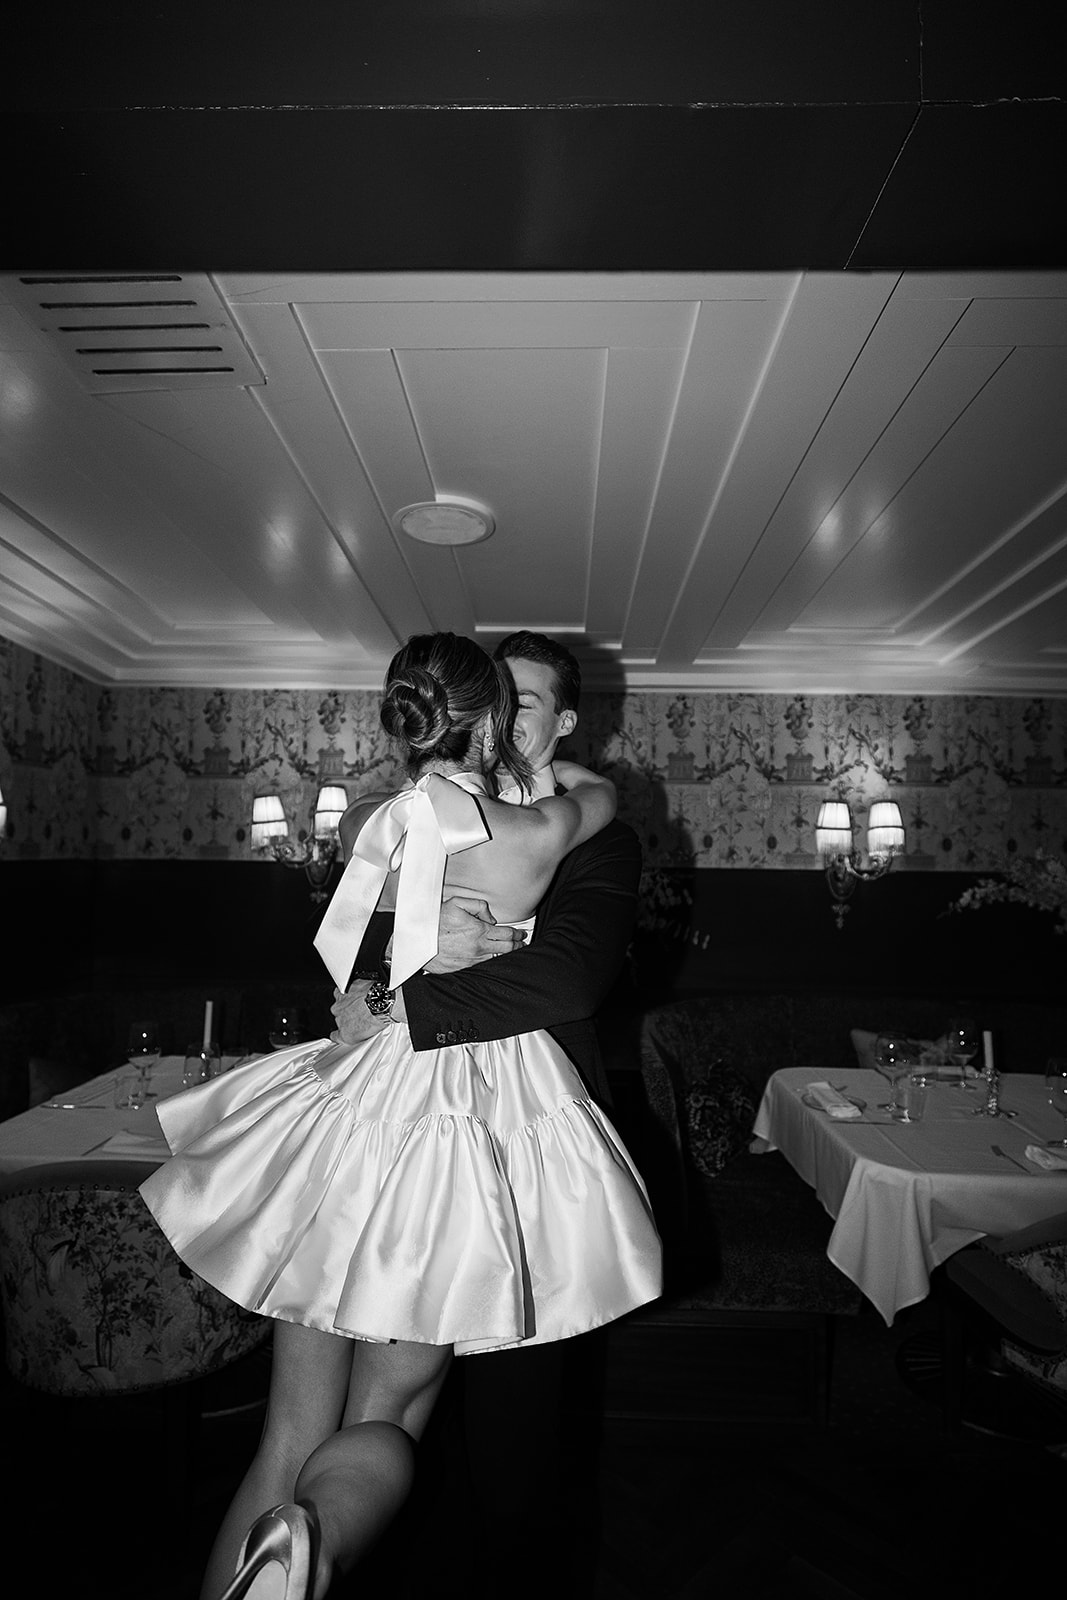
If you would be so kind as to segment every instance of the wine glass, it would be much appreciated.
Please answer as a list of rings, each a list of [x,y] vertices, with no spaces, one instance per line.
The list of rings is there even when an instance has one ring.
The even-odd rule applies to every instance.
[[[886,1033],[876,1037],[873,1056],[876,1067],[890,1082],[893,1088],[893,1096],[889,1102],[879,1103],[879,1109],[892,1111],[896,1108],[895,1089],[897,1079],[919,1063],[919,1050],[915,1042],[900,1034]]]
[[[145,1099],[156,1098],[151,1086],[151,1071],[161,1055],[157,1024],[152,1020],[143,1020],[131,1023],[128,1033],[126,1050],[127,1062],[138,1072]]]
[[[1065,1118],[1065,1137],[1047,1141],[1047,1145],[1059,1147],[1067,1146],[1067,1057],[1053,1057],[1048,1060],[1046,1066],[1046,1082],[1050,1104]]]
[[[273,1010],[268,1040],[273,1049],[281,1049],[300,1043],[302,1039],[302,1013],[297,1007],[283,1006]]]
[[[182,1081],[183,1089],[219,1076],[222,1070],[222,1061],[220,1047],[217,1042],[211,1041],[206,1043],[201,1040],[194,1040],[187,1045],[185,1054]]]
[[[969,1090],[971,1086],[967,1081],[967,1068],[978,1052],[979,1044],[979,1034],[976,1023],[971,1017],[949,1017],[946,1035],[946,1049],[951,1062],[960,1067],[960,1079],[957,1087]]]

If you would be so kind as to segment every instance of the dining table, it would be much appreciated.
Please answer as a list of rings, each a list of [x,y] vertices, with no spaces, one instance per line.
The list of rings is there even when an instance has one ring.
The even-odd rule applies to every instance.
[[[975,1115],[986,1103],[984,1081],[963,1088],[958,1080],[928,1079],[922,1119],[902,1122],[888,1107],[893,1095],[889,1082],[877,1072],[857,1068],[828,1077],[815,1066],[775,1071],[766,1085],[753,1127],[752,1151],[779,1150],[813,1190],[834,1222],[827,1249],[828,1258],[856,1284],[890,1326],[899,1311],[927,1297],[931,1272],[952,1254],[980,1237],[1007,1233],[1067,1210],[1067,1165],[1046,1169],[1026,1153],[1064,1135],[1064,1120],[1050,1105],[1043,1075],[1012,1073],[1000,1078],[1000,1107],[1014,1116]],[[812,1096],[813,1085],[827,1084],[852,1106],[847,1117],[830,1115]]]
[[[121,1155],[162,1163],[170,1153],[154,1109],[158,1101],[183,1090],[184,1056],[162,1056],[151,1070],[149,1087],[152,1095],[141,1107],[115,1105],[116,1079],[131,1072],[129,1064],[120,1065],[0,1123],[0,1179],[38,1166],[84,1159],[107,1161]],[[222,1067],[224,1071],[252,1057],[222,1055]]]

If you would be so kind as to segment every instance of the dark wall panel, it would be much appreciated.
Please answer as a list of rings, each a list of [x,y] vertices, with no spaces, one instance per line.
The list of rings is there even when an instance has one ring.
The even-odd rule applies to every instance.
[[[664,911],[659,928],[639,934],[633,954],[639,988],[652,997],[672,992],[907,991],[948,1000],[991,993],[1063,1003],[1064,938],[1054,934],[1051,916],[1019,906],[993,906],[971,914],[945,915],[953,899],[974,880],[967,874],[894,872],[880,882],[857,888],[841,929],[837,928],[826,883],[820,873],[733,869],[673,873],[676,909]],[[166,862],[6,863],[0,869],[6,925],[17,932],[2,971],[0,999],[9,1000],[94,988],[201,984],[214,978],[229,983],[291,980],[333,987],[312,945],[322,908],[312,905],[303,873],[254,863]]]
[[[636,1069],[641,1013],[650,1006],[697,993],[721,997],[722,1047],[748,1056],[785,1038],[791,1048],[840,1070],[851,1063],[850,1028],[900,1027],[935,1038],[953,1010],[965,1011],[995,1031],[1004,1070],[1035,1071],[1061,1044],[1067,1016],[1061,979],[1064,940],[1053,933],[1049,917],[1018,907],[994,907],[972,915],[943,916],[948,903],[970,880],[962,875],[901,873],[859,890],[839,931],[821,873],[737,869],[677,875],[677,909],[657,930],[640,933],[600,1020],[606,1058],[616,1071]],[[319,917],[301,873],[250,863],[4,863],[1,877],[6,924],[15,931],[0,991],[0,1115],[12,1115],[27,1103],[31,1061],[38,1057],[76,1082],[120,1060],[129,1023],[140,1015],[156,1018],[168,1054],[199,1037],[206,999],[215,1004],[215,1031],[227,1050],[267,1049],[273,1009],[283,1002],[301,1007],[304,1037],[320,1037],[332,1030],[332,985],[311,944]]]
[[[0,1000],[7,1001],[90,988],[199,984],[214,977],[225,981],[322,978],[327,991],[332,987],[312,944],[322,909],[311,904],[304,873],[250,863],[170,862],[11,862],[0,867],[5,919],[17,932],[0,980]]]
[[[909,993],[947,1002],[978,1002],[987,993],[1047,1003],[1067,1004],[1062,979],[1065,939],[1055,934],[1052,916],[1017,905],[990,906],[975,912],[948,914],[951,903],[976,880],[969,874],[894,871],[878,882],[857,886],[839,929],[822,872],[738,870],[679,873],[678,884],[693,900],[671,917],[655,942],[639,941],[646,957],[646,985],[682,992],[842,992],[858,994]]]

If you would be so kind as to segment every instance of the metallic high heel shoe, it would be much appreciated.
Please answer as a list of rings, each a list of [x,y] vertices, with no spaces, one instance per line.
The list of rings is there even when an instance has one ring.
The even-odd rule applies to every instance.
[[[263,1586],[264,1597],[269,1593],[273,1600],[310,1600],[313,1593],[318,1545],[318,1525],[313,1512],[298,1504],[282,1504],[262,1515],[253,1523],[242,1545],[236,1574],[220,1600],[254,1600],[256,1579],[273,1563],[282,1569],[285,1588],[279,1591],[276,1582]]]

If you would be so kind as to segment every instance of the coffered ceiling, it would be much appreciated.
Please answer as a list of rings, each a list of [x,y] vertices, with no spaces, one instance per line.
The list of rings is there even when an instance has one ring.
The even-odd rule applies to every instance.
[[[594,680],[658,687],[1067,693],[1067,273],[380,274],[97,274],[13,273],[1,279],[0,632],[100,682],[375,688],[395,647],[411,632],[448,628],[493,643],[507,630],[528,625],[569,639]],[[410,503],[459,496],[488,505],[496,522],[491,538],[458,550],[418,544],[394,526],[394,513]]]

